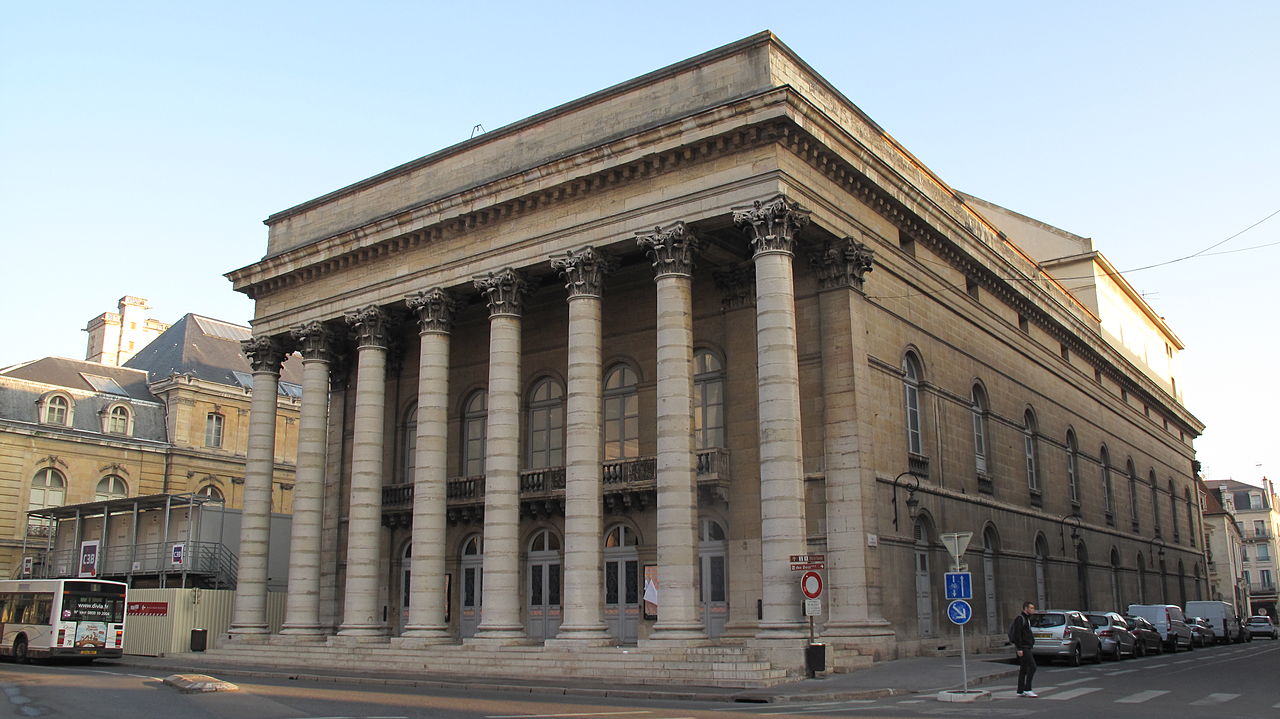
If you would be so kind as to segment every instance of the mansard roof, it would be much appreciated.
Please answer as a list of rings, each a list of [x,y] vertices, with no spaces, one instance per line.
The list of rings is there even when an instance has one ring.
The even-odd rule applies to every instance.
[[[248,327],[189,313],[180,319],[125,363],[125,367],[144,371],[152,382],[174,375],[188,375],[201,380],[238,387],[246,387],[245,379],[252,371],[249,362],[241,352],[240,342],[252,336]],[[300,385],[300,370],[292,366],[298,364],[286,362],[282,371],[281,381]]]
[[[46,357],[0,370],[0,375],[4,376],[72,390],[110,395],[115,394],[126,398],[153,401],[157,400],[148,389],[148,378],[146,372],[131,368],[108,365],[88,361],[57,357]]]

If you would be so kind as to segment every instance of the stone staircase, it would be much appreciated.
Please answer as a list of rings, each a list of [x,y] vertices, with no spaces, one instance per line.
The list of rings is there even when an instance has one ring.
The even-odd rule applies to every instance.
[[[579,647],[436,645],[419,648],[396,647],[383,643],[333,645],[318,643],[279,643],[273,641],[261,643],[236,642],[198,654],[181,655],[202,665],[234,665],[272,668],[287,672],[332,671],[375,672],[383,676],[522,680],[536,682],[578,680],[633,685],[676,685],[750,689],[774,686],[797,678],[759,658],[748,648],[730,646],[624,647]]]

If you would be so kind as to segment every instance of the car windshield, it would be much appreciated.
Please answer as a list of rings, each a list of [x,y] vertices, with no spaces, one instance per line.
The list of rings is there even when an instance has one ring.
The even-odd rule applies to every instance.
[[[1043,628],[1063,626],[1066,622],[1066,618],[1064,614],[1058,613],[1043,613],[1041,614],[1033,614],[1030,618],[1029,622],[1032,627]]]
[[[1095,628],[1110,626],[1110,619],[1107,615],[1086,614],[1087,618]]]
[[[1249,619],[1248,623],[1253,624],[1266,625],[1271,623],[1270,618],[1260,617],[1254,617]]]

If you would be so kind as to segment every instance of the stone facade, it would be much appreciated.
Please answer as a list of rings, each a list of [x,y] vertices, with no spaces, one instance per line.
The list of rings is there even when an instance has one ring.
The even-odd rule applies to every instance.
[[[293,526],[322,528],[289,550],[319,557],[319,575],[300,578],[320,604],[297,608],[297,623],[332,642],[590,643],[796,645],[808,637],[793,556],[823,554],[828,581],[818,628],[840,669],[852,655],[902,656],[951,647],[957,635],[943,613],[944,532],[974,532],[966,561],[975,575],[975,629],[999,642],[1022,601],[1095,610],[1205,594],[1202,534],[1192,500],[1194,440],[1203,427],[1178,401],[1169,364],[1153,371],[1103,329],[1119,314],[1132,313],[1175,354],[1182,345],[1136,296],[1119,291],[1104,304],[1074,295],[1017,242],[1028,222],[981,208],[945,184],[769,33],[763,33],[491,132],[272,216],[266,258],[227,276],[256,302],[254,336],[285,342],[302,327],[323,326],[330,336],[329,396],[304,394],[301,413],[328,429],[323,452],[308,453],[298,471],[323,484],[322,497]],[[1069,238],[1061,232],[1034,239],[1055,254]],[[239,619],[244,634],[263,624],[256,608]],[[377,314],[373,335],[359,319]]]
[[[1241,552],[1243,580],[1248,589],[1248,600],[1245,606],[1251,615],[1265,614],[1277,620],[1278,601],[1277,576],[1280,576],[1280,559],[1277,555],[1277,537],[1280,532],[1280,501],[1275,492],[1273,483],[1264,477],[1260,486],[1232,480],[1213,480],[1205,482],[1209,491],[1215,493],[1222,504],[1231,513],[1242,540]]]

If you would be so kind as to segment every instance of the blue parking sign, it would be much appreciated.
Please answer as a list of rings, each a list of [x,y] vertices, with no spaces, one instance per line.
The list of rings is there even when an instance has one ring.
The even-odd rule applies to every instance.
[[[949,600],[964,599],[972,599],[972,588],[971,573],[967,572],[950,572],[945,574],[944,578],[945,582],[945,598]]]

